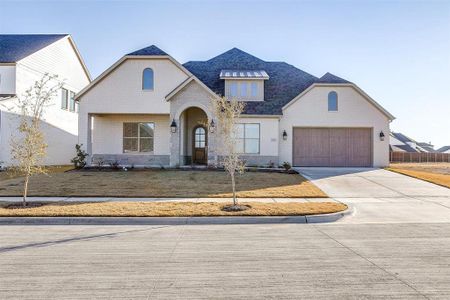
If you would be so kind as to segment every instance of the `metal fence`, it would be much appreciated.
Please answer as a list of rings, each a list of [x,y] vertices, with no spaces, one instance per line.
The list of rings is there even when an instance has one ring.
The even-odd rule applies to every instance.
[[[408,152],[392,151],[394,152],[390,152],[390,162],[420,162],[428,162],[432,163],[437,162],[450,162],[450,153],[419,153],[414,152],[412,153]]]

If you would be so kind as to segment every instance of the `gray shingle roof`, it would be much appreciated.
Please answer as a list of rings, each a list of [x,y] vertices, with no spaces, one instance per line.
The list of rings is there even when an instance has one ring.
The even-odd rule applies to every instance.
[[[156,46],[154,45],[152,45],[141,49],[127,54],[128,55],[153,55],[157,56],[164,55],[168,55],[168,54]]]
[[[64,37],[68,34],[0,34],[0,63],[13,63],[18,61],[47,46]]]
[[[339,83],[351,83],[351,82],[337,76],[328,72],[325,74],[315,82],[320,83],[334,83],[332,84]]]
[[[450,146],[444,146],[440,148],[435,151],[440,152],[442,153],[448,150],[450,150]]]
[[[224,80],[221,80],[219,76],[221,70],[265,70],[271,78],[265,82],[264,87],[265,101],[260,102],[252,101],[246,102],[245,114],[256,114],[277,115],[282,113],[282,107],[307,88],[319,79],[312,75],[284,62],[267,62],[236,48],[230,50],[206,61],[190,61],[184,64],[186,68],[213,91],[218,94],[224,95]]]

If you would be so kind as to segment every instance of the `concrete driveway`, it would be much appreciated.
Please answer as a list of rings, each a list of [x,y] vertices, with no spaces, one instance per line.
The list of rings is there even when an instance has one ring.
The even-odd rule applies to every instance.
[[[353,206],[355,211],[353,216],[343,219],[342,222],[357,223],[389,223],[450,222],[450,189],[427,182],[396,173],[381,169],[367,168],[296,168],[302,175],[309,179],[332,198]]]

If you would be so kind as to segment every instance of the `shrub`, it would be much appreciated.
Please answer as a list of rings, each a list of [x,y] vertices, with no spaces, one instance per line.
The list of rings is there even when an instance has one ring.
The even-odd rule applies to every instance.
[[[291,163],[285,162],[284,161],[282,165],[285,170],[288,171],[290,170],[292,166],[289,164]]]
[[[76,169],[81,169],[85,167],[86,163],[86,159],[88,155],[88,153],[81,149],[82,144],[77,144],[75,145],[76,151],[76,155],[71,161]]]
[[[109,164],[112,170],[119,170],[120,168],[120,166],[119,161],[116,160],[109,163]]]

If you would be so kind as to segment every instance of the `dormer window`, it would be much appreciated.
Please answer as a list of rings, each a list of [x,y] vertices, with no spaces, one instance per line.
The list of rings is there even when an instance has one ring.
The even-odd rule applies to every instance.
[[[269,75],[263,70],[222,70],[220,74],[220,79],[225,80],[225,97],[234,98],[243,101],[264,101],[264,81],[269,79]]]
[[[247,82],[244,81],[240,83],[240,96],[243,97],[247,97],[247,89],[248,87]]]
[[[144,69],[142,77],[142,89],[145,90],[153,90],[154,88],[154,74],[152,69],[151,68],[148,68]]]
[[[230,91],[229,93],[231,97],[237,97],[238,93],[237,90],[238,92],[238,87],[237,82],[231,82],[230,85]]]
[[[256,82],[251,82],[251,96],[253,97],[257,97],[258,95],[258,83]]]

